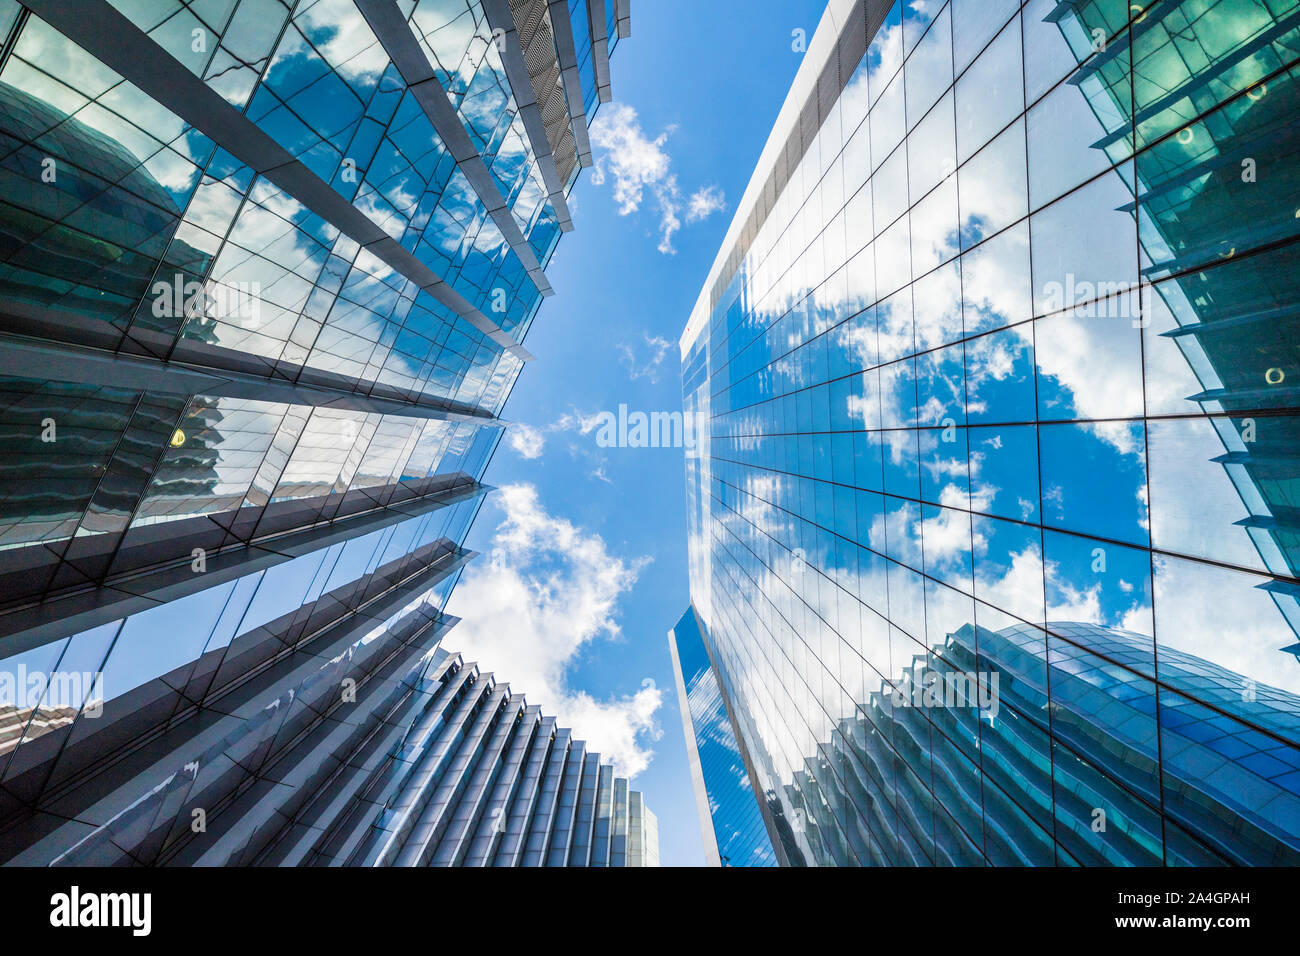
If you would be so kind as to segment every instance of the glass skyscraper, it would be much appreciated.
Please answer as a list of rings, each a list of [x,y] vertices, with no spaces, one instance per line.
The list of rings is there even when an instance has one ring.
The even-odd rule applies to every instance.
[[[566,198],[591,151],[586,127],[611,94],[609,54],[630,29],[627,0],[158,0],[0,0],[0,826],[0,861],[155,862],[625,862],[630,809],[627,785],[519,698],[438,648],[449,626],[445,602],[470,554],[462,544],[485,491],[481,476],[503,430],[498,415],[528,354],[522,342],[550,286],[544,271],[562,232],[573,228]],[[508,852],[482,829],[491,810],[503,811]],[[453,718],[480,736],[447,736]]]
[[[681,338],[685,408],[710,423],[687,463],[691,597],[772,840],[790,864],[1292,864],[1300,862],[1299,409],[1300,197],[1300,4],[1292,0],[953,0],[926,4],[831,0]]]
[[[190,734],[166,735],[128,754],[125,772],[97,777],[99,786],[110,786],[74,819],[51,820],[24,835],[30,846],[6,861],[14,865],[92,866],[144,865],[333,866],[658,866],[657,828],[640,795],[569,731],[458,654],[410,642],[394,664],[386,663],[343,705],[320,721],[318,712],[329,711],[348,662],[374,652],[364,645],[377,628],[370,621],[367,635],[345,646],[327,663],[316,657],[293,670],[285,692],[268,703],[263,681],[252,692],[226,694],[222,705],[233,711]],[[441,634],[446,624],[427,603],[419,615]]]
[[[668,635],[676,688],[706,860],[710,866],[773,866],[777,861],[761,812],[763,806],[755,800],[748,772],[703,638],[701,621],[693,608],[689,608]]]

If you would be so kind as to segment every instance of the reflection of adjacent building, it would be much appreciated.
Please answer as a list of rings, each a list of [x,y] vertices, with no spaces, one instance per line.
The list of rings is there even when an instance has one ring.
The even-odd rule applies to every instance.
[[[173,197],[122,143],[8,82],[0,81],[0,110],[7,118],[6,129],[17,147],[5,157],[1,201],[7,212],[0,220],[1,254],[0,283],[7,328],[31,333],[73,337],[92,342],[103,335],[95,326],[106,319],[116,325],[129,321],[127,311],[144,299],[157,269],[153,256],[165,252],[185,281],[202,276],[211,259],[174,232],[183,213]],[[200,341],[215,342],[212,319],[196,314],[187,332]],[[54,188],[34,188],[35,181]]]
[[[1260,685],[1212,663],[1161,645],[1155,651],[1162,682],[1158,688],[1151,674],[1153,646],[1149,637],[1091,624],[1052,622],[1051,667],[1044,662],[1041,632],[1024,624],[995,632],[967,624],[928,655],[919,654],[888,684],[871,693],[856,720],[845,720],[783,792],[795,823],[784,835],[817,864],[925,865],[938,864],[1104,865],[1213,864],[1294,865],[1300,862],[1300,800],[1293,791],[1300,760],[1285,742],[1300,717],[1300,696]],[[942,705],[925,706],[926,697],[909,691],[928,671],[946,680],[997,675],[996,707],[978,708],[975,698],[951,694]],[[1175,688],[1194,690],[1196,700]]]
[[[1125,122],[1097,141],[1096,148],[1122,149],[1135,128],[1142,139],[1136,162],[1137,198],[1128,208],[1138,218],[1139,240],[1151,261],[1142,271],[1177,326],[1158,334],[1174,339],[1205,390],[1184,397],[1212,416],[1226,450],[1218,460],[1236,487],[1249,516],[1236,523],[1246,529],[1275,580],[1266,586],[1292,630],[1300,634],[1300,515],[1294,488],[1300,480],[1300,444],[1294,413],[1300,394],[1300,324],[1294,281],[1300,263],[1295,196],[1300,192],[1300,127],[1296,125],[1297,88],[1288,60],[1296,55],[1295,39],[1300,33],[1300,10],[1274,14],[1266,5],[1214,2],[1192,11],[1162,10],[1141,18],[1113,39],[1103,54],[1087,57],[1071,79],[1094,108],[1101,132],[1119,116]],[[1070,5],[1057,24],[1066,36],[1108,29],[1103,4],[1087,2]],[[1130,73],[1114,68],[1131,55],[1140,86],[1130,96]],[[1167,115],[1172,103],[1186,125],[1171,128]],[[1224,98],[1221,87],[1239,91]]]
[[[70,724],[77,717],[77,709],[72,707],[18,707],[11,704],[0,704],[0,756],[16,749],[25,737],[32,738]]]
[[[574,4],[389,4],[271,5],[249,1],[157,11],[119,0],[94,0],[89,18],[61,3],[0,3],[0,426],[0,672],[103,673],[104,714],[42,704],[0,715],[0,859],[44,863],[75,845],[79,859],[109,862],[251,861],[253,838],[281,841],[270,825],[329,797],[396,809],[435,797],[440,826],[481,828],[480,813],[507,808],[543,847],[520,843],[510,861],[623,864],[634,815],[638,860],[657,858],[653,816],[596,756],[543,736],[537,710],[437,648],[452,620],[440,613],[470,553],[462,545],[487,489],[481,479],[503,431],[499,413],[528,354],[522,342],[550,286],[544,272],[561,230],[597,103],[610,99],[609,52],[630,27],[624,0],[582,2],[593,17],[569,17]],[[380,800],[391,780],[335,779],[342,764],[383,740],[392,745],[390,771],[419,748],[438,754]],[[426,77],[434,49],[450,62],[474,65],[474,109],[439,109],[467,93]],[[432,839],[421,816],[402,862],[464,861],[464,839]],[[427,724],[454,712],[485,733],[459,750]],[[221,839],[191,839],[186,794],[213,820]],[[462,789],[485,774],[501,783],[492,807]],[[580,777],[582,797],[542,818],[545,800],[569,796]],[[582,820],[568,827],[573,853],[554,829],[575,806]],[[476,138],[478,130],[510,130],[509,148]],[[353,832],[380,842],[384,824],[369,818]],[[442,677],[460,672],[460,690],[439,697]],[[363,862],[353,847],[312,857]],[[273,764],[285,769],[278,787],[257,774]],[[197,51],[188,39],[196,22],[210,43]]]

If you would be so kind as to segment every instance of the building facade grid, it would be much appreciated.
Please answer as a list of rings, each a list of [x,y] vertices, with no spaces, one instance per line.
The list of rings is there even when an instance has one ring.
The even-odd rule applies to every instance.
[[[1295,123],[1300,30],[1296,3],[1259,0],[1152,3],[957,0],[930,5],[831,2],[682,338],[684,406],[709,421],[706,438],[687,464],[692,602],[702,615],[722,691],[757,770],[772,835],[791,861],[813,864],[1064,864],[1295,863],[1300,849],[1300,694],[1294,553],[1296,296]],[[993,706],[938,704],[923,691],[962,679],[992,691]]]

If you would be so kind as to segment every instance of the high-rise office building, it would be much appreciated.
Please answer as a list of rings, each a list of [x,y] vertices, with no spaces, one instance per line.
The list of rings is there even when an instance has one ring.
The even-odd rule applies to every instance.
[[[703,627],[694,608],[689,608],[668,635],[676,689],[706,862],[710,866],[772,866],[778,862],[750,782],[751,776],[737,742],[735,733],[703,636]]]
[[[1191,0],[1134,4],[1112,0],[959,0],[927,4],[831,0],[681,338],[685,408],[709,423],[687,466],[692,601],[774,845],[793,864],[1259,864],[1300,862],[1300,580],[1296,566],[1300,224],[1299,5],[1293,0]]]
[[[626,867],[656,867],[660,866],[659,851],[658,826],[657,816],[645,805],[641,792],[629,792],[628,811],[628,828],[626,848]]]
[[[10,863],[67,866],[165,865],[319,866],[657,866],[658,833],[637,792],[570,733],[491,675],[438,647],[421,653],[422,640],[410,640],[340,703],[340,675],[349,672],[347,664],[365,656],[378,657],[357,633],[379,629],[371,621],[313,645],[296,667],[283,666],[223,697],[228,714],[208,720],[196,732],[158,736],[125,756],[120,766],[96,778],[94,801],[73,819],[51,820]],[[426,604],[420,615],[440,634],[449,623]],[[110,717],[101,733],[123,733]]]
[[[0,0],[0,859],[46,860],[57,851],[141,862],[260,859],[253,834],[294,833],[292,860],[432,862],[463,858],[487,792],[437,792],[445,771],[467,786],[512,781],[499,746],[548,776],[571,745],[548,740],[537,712],[435,652],[452,621],[442,610],[469,553],[462,544],[483,495],[482,474],[503,430],[497,417],[528,354],[522,343],[549,287],[544,270],[570,218],[566,197],[591,154],[587,126],[611,91],[608,54],[629,31],[628,0],[186,0]],[[577,748],[584,795],[571,804],[603,834],[570,827],[588,850],[626,839],[626,785]],[[305,812],[338,821],[313,792],[375,802],[374,855],[313,843]],[[518,802],[537,795],[517,785],[503,807],[543,835],[535,863],[583,859]],[[453,765],[415,763],[415,787],[368,780],[380,760],[401,763],[428,746],[446,746]],[[480,721],[479,749],[451,747],[438,723],[453,713]],[[436,691],[449,672],[478,688],[446,702]],[[189,829],[193,812],[206,819],[216,842]],[[406,737],[386,750],[404,718]]]

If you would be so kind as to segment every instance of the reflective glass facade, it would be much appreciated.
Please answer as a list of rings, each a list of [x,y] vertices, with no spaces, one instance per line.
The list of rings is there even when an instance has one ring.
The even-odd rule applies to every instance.
[[[706,647],[698,614],[690,607],[668,635],[677,692],[707,863],[714,866],[773,866],[778,862],[751,784],[745,757],[726,708]]]
[[[1300,861],[1300,655],[1296,553],[1297,287],[1300,7],[1290,0],[1187,0],[1177,3],[956,0],[928,5],[835,0],[829,6],[682,338],[684,406],[709,420],[708,438],[687,463],[692,591],[722,688],[789,862],[808,864],[1290,864]]]
[[[270,705],[235,694],[236,712],[175,749],[163,739],[134,753],[129,762],[138,771],[126,785],[100,797],[77,821],[50,821],[50,833],[9,863],[63,866],[153,865],[158,866],[658,866],[658,831],[643,799],[580,741],[479,666],[430,644],[453,623],[418,598],[348,645],[333,645],[334,657],[317,656],[294,676],[302,678]],[[330,703],[342,675],[382,660],[373,672],[358,681],[356,699],[344,714]],[[385,645],[401,633],[404,652],[382,661]],[[336,712],[315,722],[317,710]]]
[[[505,427],[497,417],[528,355],[521,343],[549,287],[543,271],[568,220],[567,197],[609,67],[604,27],[574,39],[553,22],[548,4],[473,0],[162,0],[0,0],[0,861],[48,862],[75,843],[81,863],[249,862],[304,821],[321,786],[364,803],[367,778],[335,779],[358,753],[400,761],[417,745],[399,743],[436,710],[445,675],[473,669],[437,650],[452,620],[442,612],[468,553],[462,545],[486,489],[480,480]],[[419,787],[492,770],[483,790],[436,803],[459,838],[403,830],[401,863],[461,862],[502,770],[536,753],[541,716],[487,676],[465,720],[493,701],[511,729],[491,718],[475,748],[500,740],[510,751],[443,749],[461,763],[434,763]],[[545,845],[533,861],[626,860],[628,794],[605,768],[597,776],[601,832],[571,856]],[[573,116],[565,102],[588,95],[561,63],[576,41],[588,48],[590,109]],[[527,820],[516,779],[495,805]],[[374,862],[355,848],[312,852],[337,863]],[[619,24],[613,0],[586,2],[606,20]],[[579,777],[599,761],[578,748]],[[214,823],[208,831],[191,829],[193,810]],[[438,736],[427,726],[417,750]]]

